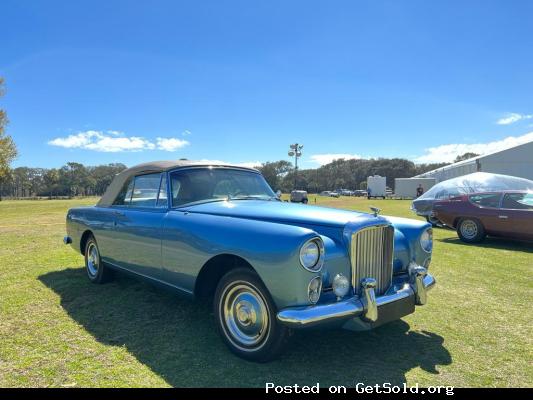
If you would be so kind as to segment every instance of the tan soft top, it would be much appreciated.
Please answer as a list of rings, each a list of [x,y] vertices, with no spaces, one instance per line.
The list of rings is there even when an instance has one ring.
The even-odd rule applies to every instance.
[[[107,207],[111,205],[127,180],[131,177],[143,173],[162,172],[182,167],[199,166],[215,166],[231,167],[256,171],[255,169],[241,166],[217,162],[213,163],[202,161],[177,160],[179,161],[158,161],[145,163],[134,166],[123,171],[116,175],[97,204],[100,207]]]

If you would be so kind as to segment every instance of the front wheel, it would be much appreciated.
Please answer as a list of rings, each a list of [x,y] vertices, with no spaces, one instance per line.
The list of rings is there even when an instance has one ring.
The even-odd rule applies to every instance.
[[[304,204],[308,204],[308,199],[303,199],[302,202]]]
[[[224,341],[231,351],[242,358],[253,361],[264,362],[274,359],[282,352],[290,334],[290,330],[277,321],[276,316],[275,306],[266,288],[255,272],[245,269],[235,269],[223,276],[217,287],[214,300],[214,312],[218,329]]]
[[[470,243],[477,243],[482,241],[486,237],[485,231],[483,225],[479,221],[474,219],[464,218],[459,221],[457,225],[457,232],[459,237],[463,242]]]

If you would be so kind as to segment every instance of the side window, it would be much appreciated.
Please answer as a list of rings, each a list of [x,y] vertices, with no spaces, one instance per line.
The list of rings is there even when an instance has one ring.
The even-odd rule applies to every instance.
[[[149,174],[136,176],[134,182],[130,206],[133,207],[155,207],[158,196],[161,178],[161,173]]]
[[[507,193],[504,197],[502,205],[502,208],[509,209],[526,209],[533,210],[533,193]]]
[[[126,181],[121,190],[115,199],[113,203],[113,205],[129,205],[130,203],[133,190],[133,178],[131,178]]]
[[[471,195],[470,197],[470,201],[475,204],[479,206],[484,207],[498,208],[501,196],[499,193],[490,193],[488,194],[483,194]]]
[[[157,205],[155,205],[159,208],[166,208],[168,203],[167,192],[166,174],[163,174],[161,181],[161,183],[157,200]]]

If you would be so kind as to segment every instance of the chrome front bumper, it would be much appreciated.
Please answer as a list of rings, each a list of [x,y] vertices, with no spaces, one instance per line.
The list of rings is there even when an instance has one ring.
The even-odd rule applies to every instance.
[[[311,306],[286,308],[278,312],[277,317],[281,323],[292,328],[305,328],[358,317],[367,322],[374,322],[378,320],[380,307],[413,297],[416,305],[424,305],[427,301],[427,292],[432,289],[436,282],[433,276],[427,273],[426,269],[417,265],[410,269],[410,281],[394,293],[377,297],[375,295],[375,280],[371,278],[362,279],[363,292],[360,297],[356,297],[328,304]]]

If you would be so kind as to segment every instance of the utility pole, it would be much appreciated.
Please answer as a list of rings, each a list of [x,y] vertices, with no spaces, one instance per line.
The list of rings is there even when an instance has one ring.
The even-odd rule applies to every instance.
[[[298,163],[298,159],[302,154],[301,149],[302,151],[303,145],[299,145],[298,143],[294,143],[296,144],[291,144],[290,147],[288,154],[290,157],[294,157],[295,159],[295,165],[294,186],[295,191],[296,189],[297,183]]]

